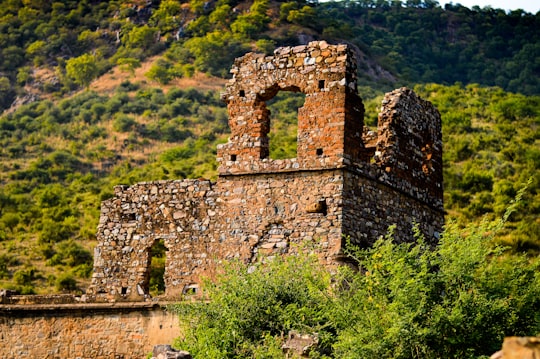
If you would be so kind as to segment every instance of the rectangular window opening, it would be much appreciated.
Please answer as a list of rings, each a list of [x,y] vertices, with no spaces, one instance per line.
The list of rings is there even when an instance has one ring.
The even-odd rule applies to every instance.
[[[318,88],[321,90],[325,88],[325,80],[319,80],[318,83]]]
[[[266,105],[271,112],[270,130],[268,135],[269,139],[269,158],[273,160],[282,159],[291,159],[297,157],[298,123],[299,109],[303,107],[307,96],[303,93],[283,90],[279,92],[270,100],[266,101]]]
[[[318,156],[322,156],[323,154],[323,150],[322,148],[318,148],[317,150],[316,148],[316,155]]]

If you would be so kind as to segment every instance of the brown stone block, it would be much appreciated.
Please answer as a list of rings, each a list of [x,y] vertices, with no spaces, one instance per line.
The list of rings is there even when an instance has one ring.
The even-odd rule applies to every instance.
[[[492,355],[490,359],[535,359],[540,358],[540,337],[506,337],[503,343],[502,350]]]

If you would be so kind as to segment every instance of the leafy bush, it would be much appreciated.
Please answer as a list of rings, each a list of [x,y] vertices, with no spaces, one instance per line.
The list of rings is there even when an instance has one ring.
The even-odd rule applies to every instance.
[[[55,286],[58,291],[73,291],[78,289],[76,280],[72,275],[68,273],[64,273],[57,278],[55,282]]]
[[[126,132],[131,131],[136,124],[137,122],[131,117],[127,115],[123,114],[118,114],[115,118],[113,124],[113,128],[115,131],[122,132]]]
[[[88,88],[91,81],[98,75],[99,71],[96,59],[93,55],[87,54],[80,55],[82,56],[72,58],[66,61],[66,69],[67,75],[71,78],[78,84],[87,88]]]
[[[41,228],[42,228],[38,235],[38,243],[41,244],[52,243],[56,243],[67,240],[75,233],[78,228],[78,224],[74,217],[65,217],[61,222],[59,217],[56,221],[46,218],[42,221]]]
[[[14,256],[7,254],[1,254],[0,257],[0,279],[7,278],[9,278],[10,274],[9,266],[13,266],[19,264],[19,263],[15,256]]]
[[[318,333],[320,344],[310,353],[310,357],[369,358],[473,358],[494,353],[505,335],[535,335],[540,332],[540,258],[508,253],[493,243],[494,237],[517,205],[513,205],[502,220],[473,225],[461,230],[453,224],[448,225],[437,248],[429,247],[417,230],[415,243],[394,244],[392,231],[369,249],[350,248],[349,254],[359,266],[359,271],[343,265],[332,279],[311,255],[301,254],[296,257],[280,258],[247,268],[239,264],[227,268],[216,284],[206,284],[204,293],[210,300],[206,303],[184,303],[175,307],[189,325],[184,336],[177,339],[176,345],[192,352],[195,358],[255,358],[270,345],[274,354],[263,357],[286,358],[278,349],[289,330],[296,329],[306,333]]]
[[[155,242],[151,249],[151,257],[150,274],[149,283],[150,293],[153,297],[164,293],[165,289],[164,277],[166,260],[166,248],[163,239]]]
[[[67,265],[71,267],[74,267],[86,264],[92,264],[92,256],[90,252],[76,242],[72,240],[67,240],[69,241],[64,241],[56,245],[55,252],[49,260],[48,263],[50,265]]]
[[[261,353],[268,343],[278,344],[282,336],[292,329],[319,333],[323,343],[327,344],[329,316],[323,309],[327,301],[327,291],[330,286],[330,277],[321,267],[316,264],[317,260],[314,256],[302,255],[298,257],[277,257],[263,264],[259,263],[249,267],[236,263],[229,265],[215,284],[206,283],[204,290],[209,299],[208,303],[203,302],[180,304],[174,308],[191,324],[184,337],[178,338],[176,345],[188,350],[197,358],[234,358],[271,357],[256,355]]]
[[[153,64],[152,66],[144,75],[150,79],[157,82],[162,85],[167,84],[172,80],[172,76],[169,72],[170,65],[167,61],[159,59],[155,64]]]
[[[14,282],[19,285],[23,286],[27,286],[32,284],[32,283],[36,278],[37,274],[37,270],[35,268],[31,267],[32,268],[21,269],[15,272],[13,276]]]
[[[14,229],[19,223],[21,219],[19,213],[8,212],[3,214],[0,218],[0,228],[2,227],[7,228],[13,231]]]
[[[495,248],[489,243],[491,227],[486,223],[478,228],[468,227],[469,234],[464,235],[452,226],[448,227],[438,248],[432,251],[420,241],[416,244],[394,244],[389,237],[376,243],[373,249],[356,253],[364,271],[357,273],[349,273],[343,277],[350,289],[341,293],[336,317],[347,318],[334,345],[336,356],[346,358],[372,358],[377,357],[400,358],[474,358],[480,355],[488,355],[497,351],[504,336],[509,335],[535,335],[540,329],[540,301],[538,296],[540,292],[539,261],[530,262],[526,257],[504,255],[500,248]]]

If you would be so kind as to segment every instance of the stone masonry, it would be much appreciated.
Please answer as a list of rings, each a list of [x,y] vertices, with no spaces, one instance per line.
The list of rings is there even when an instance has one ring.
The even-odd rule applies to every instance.
[[[161,305],[151,302],[94,303],[59,303],[53,298],[26,296],[25,304],[0,304],[0,357],[13,359],[60,358],[103,359],[138,359],[145,358],[155,345],[164,342],[171,342],[182,333],[180,318],[176,313],[162,309]],[[50,302],[45,304],[32,304],[28,302],[36,299]]]
[[[396,241],[413,241],[412,226],[416,222],[428,241],[435,242],[443,225],[442,148],[440,114],[430,103],[421,99],[411,90],[402,88],[387,94],[383,100],[377,131],[370,131],[363,125],[364,105],[357,93],[356,66],[351,50],[345,45],[331,45],[321,41],[302,46],[277,48],[272,56],[250,53],[236,59],[231,71],[233,75],[223,96],[228,108],[231,133],[228,143],[218,146],[219,177],[216,182],[201,179],[147,182],[115,187],[114,197],[103,202],[97,236],[92,283],[87,293],[91,301],[141,301],[148,297],[151,249],[157,241],[163,241],[167,251],[164,279],[166,287],[165,297],[172,299],[198,290],[202,278],[215,276],[223,261],[237,259],[249,264],[270,256],[296,253],[304,242],[309,242],[323,264],[332,266],[344,260],[343,251],[347,238],[361,246],[369,246],[392,225],[396,226]],[[272,116],[265,104],[282,90],[305,93],[305,103],[298,111],[297,158],[276,160],[269,157],[269,134]]]

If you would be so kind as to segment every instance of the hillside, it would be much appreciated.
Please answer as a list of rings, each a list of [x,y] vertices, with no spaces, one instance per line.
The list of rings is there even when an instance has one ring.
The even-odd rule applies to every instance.
[[[367,1],[338,3],[201,1],[195,0],[180,4],[173,1],[151,2],[44,2],[38,0],[25,2],[5,2],[0,9],[0,59],[0,107],[9,108],[16,97],[18,101],[0,117],[0,286],[25,292],[76,291],[85,288],[91,268],[100,201],[112,195],[113,186],[147,180],[216,177],[215,146],[228,138],[227,112],[219,97],[233,58],[249,50],[270,51],[276,46],[290,45],[321,38],[334,42],[346,42],[355,48],[359,60],[360,94],[365,101],[369,122],[373,127],[383,91],[406,84],[438,107],[443,119],[445,182],[445,205],[449,219],[461,224],[501,215],[518,190],[533,178],[518,212],[513,215],[499,241],[523,252],[540,249],[540,173],[540,97],[539,70],[540,46],[538,31],[540,16],[517,11],[509,14],[493,9],[468,9],[457,5],[441,8],[431,1],[397,7],[396,3]],[[277,121],[273,128],[275,150],[284,158],[291,156],[296,132],[293,118],[303,98],[279,96],[270,107]]]
[[[150,56],[160,53],[163,57],[152,70],[151,78],[163,83],[177,77],[190,77],[196,70],[227,78],[231,62],[237,56],[249,50],[270,51],[276,46],[300,44],[315,39],[324,39],[334,42],[347,42],[355,47],[360,60],[359,73],[364,82],[379,88],[389,89],[412,83],[477,83],[525,94],[540,94],[540,44],[539,40],[540,14],[531,14],[517,10],[507,14],[498,8],[471,9],[458,5],[446,5],[443,10],[434,0],[402,1],[369,0],[338,2],[275,1],[265,0],[248,1],[228,0],[211,1],[193,0],[183,2],[167,1],[70,1],[56,2],[33,0],[24,2],[3,0],[0,13],[0,109],[50,96],[61,97],[80,86],[85,86],[94,78],[118,64],[129,74]]]

